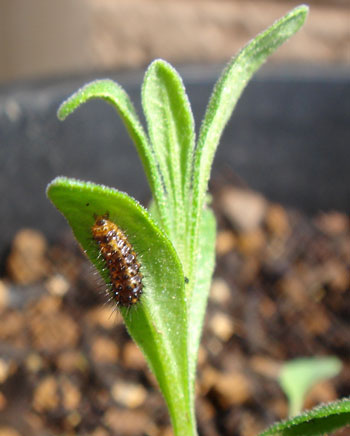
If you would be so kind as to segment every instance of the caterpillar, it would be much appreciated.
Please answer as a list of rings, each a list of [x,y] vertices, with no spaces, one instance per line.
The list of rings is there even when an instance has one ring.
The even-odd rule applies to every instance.
[[[134,250],[127,237],[119,227],[113,222],[109,220],[108,214],[95,217],[95,222],[91,229],[92,236],[98,247],[100,254],[104,260],[109,273],[110,283],[109,293],[112,301],[118,306],[125,307],[130,307],[136,304],[140,299],[143,292],[142,274],[140,270],[141,265]]]

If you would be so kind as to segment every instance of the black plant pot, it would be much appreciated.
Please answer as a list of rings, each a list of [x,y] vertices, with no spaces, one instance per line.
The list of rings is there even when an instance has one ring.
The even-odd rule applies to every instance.
[[[338,209],[350,213],[350,81],[348,71],[319,69],[280,67],[278,70],[265,69],[251,82],[245,91],[224,133],[214,165],[214,176],[229,168],[253,188],[264,193],[269,199],[300,208],[309,213],[321,210]],[[101,101],[93,101],[83,106],[63,123],[57,120],[56,111],[61,102],[92,77],[83,77],[12,84],[0,87],[0,164],[1,232],[0,248],[5,249],[16,231],[23,227],[34,227],[43,230],[49,238],[54,239],[66,226],[63,219],[45,197],[45,186],[58,174],[112,186],[127,192],[143,202],[147,202],[150,195],[140,162],[122,123],[112,107]],[[214,82],[220,72],[220,68],[185,67],[180,68],[192,105],[198,129]],[[140,101],[141,72],[107,74],[124,86],[141,114]]]

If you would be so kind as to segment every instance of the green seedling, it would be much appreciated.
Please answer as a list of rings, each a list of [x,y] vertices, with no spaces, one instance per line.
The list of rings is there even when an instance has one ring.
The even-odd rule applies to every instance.
[[[245,46],[224,70],[214,88],[196,142],[193,115],[181,78],[172,66],[162,60],[155,60],[147,69],[142,88],[142,104],[147,123],[147,133],[143,127],[128,96],[121,86],[111,80],[98,80],[84,86],[60,106],[58,114],[61,121],[83,103],[94,98],[102,98],[113,105],[121,117],[135,145],[143,165],[153,196],[151,207],[147,210],[131,197],[112,188],[60,177],[52,181],[47,188],[48,197],[67,219],[77,240],[105,279],[110,282],[109,272],[101,258],[97,244],[92,243],[92,228],[97,216],[106,216],[124,232],[140,261],[144,290],[140,301],[133,307],[120,307],[128,331],[143,352],[151,369],[155,375],[167,404],[175,436],[193,436],[197,434],[194,390],[198,349],[214,264],[215,219],[208,203],[207,188],[214,155],[224,128],[242,92],[252,75],[273,52],[302,26],[308,13],[308,6],[299,6],[283,17]]]
[[[313,358],[299,358],[285,363],[282,368],[279,377],[279,382],[288,399],[289,405],[289,416],[291,417],[298,414],[302,409],[306,394],[317,382],[331,378],[339,374],[342,366],[338,358],[334,357],[315,357]]]

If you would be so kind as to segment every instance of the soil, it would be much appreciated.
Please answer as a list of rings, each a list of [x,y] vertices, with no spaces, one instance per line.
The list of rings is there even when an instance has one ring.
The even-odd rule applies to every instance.
[[[270,202],[259,194],[241,187],[219,184],[213,187],[214,209],[218,219],[217,263],[199,356],[197,411],[200,436],[253,436],[275,421],[287,417],[287,401],[278,384],[278,373],[283,362],[301,356],[338,356],[344,365],[338,377],[317,384],[309,393],[304,404],[308,408],[323,402],[350,395],[350,218],[340,212],[326,212],[311,218],[302,213]],[[103,285],[69,233],[56,244],[49,244],[43,235],[33,230],[24,229],[16,235],[8,254],[0,284],[0,436],[46,436],[50,435],[127,436],[139,435],[168,436],[172,434],[166,409],[153,376],[148,369],[143,357],[126,332],[119,314],[112,315],[111,307],[104,305]]]

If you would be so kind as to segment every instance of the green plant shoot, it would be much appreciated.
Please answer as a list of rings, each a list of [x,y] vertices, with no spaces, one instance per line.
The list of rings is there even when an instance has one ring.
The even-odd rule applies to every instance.
[[[48,197],[67,219],[76,238],[91,261],[108,283],[110,279],[100,256],[97,244],[93,245],[91,229],[97,216],[106,215],[125,233],[140,259],[145,293],[135,308],[120,308],[128,331],[143,352],[165,398],[176,436],[193,436],[197,435],[194,402],[194,386],[197,356],[205,310],[214,266],[215,220],[207,200],[207,187],[215,152],[224,128],[244,88],[253,74],[271,53],[298,31],[306,19],[308,8],[302,5],[287,14],[245,46],[228,64],[215,86],[196,142],[193,116],[181,77],[168,63],[162,60],[155,60],[146,72],[142,88],[142,104],[147,123],[147,133],[142,125],[131,101],[121,86],[110,80],[98,80],[84,86],[63,103],[58,111],[58,117],[63,120],[83,103],[94,98],[104,99],[115,107],[132,139],[142,162],[152,192],[153,202],[148,211],[128,195],[107,187],[61,177],[52,180],[47,189]]]
[[[340,372],[342,365],[338,358],[334,357],[313,357],[309,358],[299,358],[285,363],[282,368],[279,377],[279,382],[287,397],[289,402],[289,416],[291,417],[299,413],[302,409],[305,397],[309,389],[318,382],[335,376]]]

